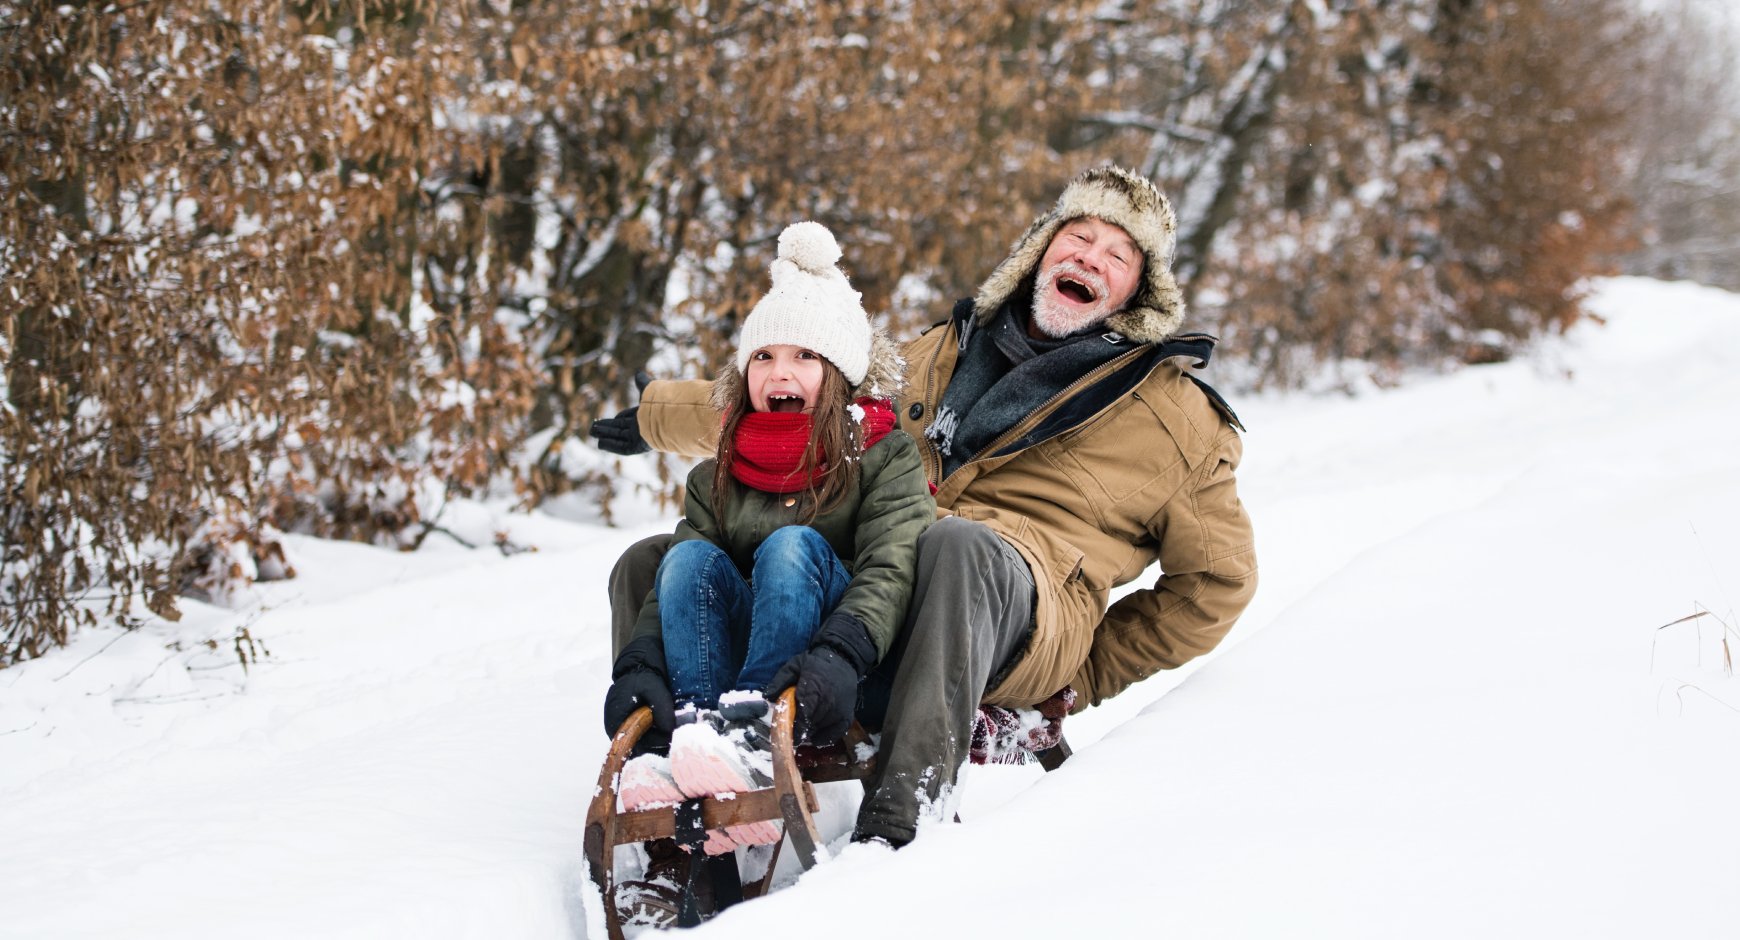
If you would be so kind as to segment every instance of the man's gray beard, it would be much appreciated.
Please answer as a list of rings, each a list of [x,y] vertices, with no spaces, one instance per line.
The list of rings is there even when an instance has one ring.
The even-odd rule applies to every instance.
[[[1068,262],[1059,262],[1040,274],[1036,281],[1031,309],[1034,324],[1044,334],[1055,339],[1065,338],[1102,321],[1113,313],[1106,302],[1107,288],[1103,279]],[[1097,299],[1092,306],[1078,310],[1060,305],[1050,287],[1057,274],[1068,273],[1074,278],[1090,285],[1095,291]]]

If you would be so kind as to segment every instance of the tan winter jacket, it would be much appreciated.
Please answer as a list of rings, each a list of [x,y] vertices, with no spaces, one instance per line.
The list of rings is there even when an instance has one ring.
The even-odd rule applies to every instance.
[[[898,406],[901,427],[918,442],[927,477],[936,485],[939,514],[955,514],[990,526],[1020,551],[1034,571],[1037,593],[1034,635],[1019,663],[983,698],[984,703],[1028,707],[1070,684],[1078,692],[1078,708],[1096,704],[1157,671],[1178,666],[1216,646],[1256,591],[1256,569],[1250,521],[1237,495],[1234,476],[1243,449],[1239,436],[1202,388],[1187,376],[1187,359],[1157,357],[1158,346],[1142,342],[1072,386],[1070,392],[1030,416],[945,480],[937,480],[942,461],[923,432],[954,372],[966,305],[948,323],[932,328],[905,348],[907,389]],[[642,435],[654,448],[698,457],[710,453],[720,420],[708,401],[708,382],[654,382],[647,387],[638,413]],[[1113,379],[1130,387],[1090,414],[1070,414],[1068,407],[1084,390]],[[1111,589],[1133,581],[1157,560],[1162,573],[1154,585],[1129,594],[1108,608]],[[1069,413],[1061,428],[1046,418]]]

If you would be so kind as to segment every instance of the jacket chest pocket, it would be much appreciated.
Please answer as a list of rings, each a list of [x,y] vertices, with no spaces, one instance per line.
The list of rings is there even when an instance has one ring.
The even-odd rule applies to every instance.
[[[1047,457],[1083,491],[1103,519],[1116,513],[1115,505],[1145,492],[1168,493],[1177,488],[1187,476],[1192,462],[1164,417],[1166,409],[1155,409],[1139,391],[1120,409],[1078,431],[1057,439]]]

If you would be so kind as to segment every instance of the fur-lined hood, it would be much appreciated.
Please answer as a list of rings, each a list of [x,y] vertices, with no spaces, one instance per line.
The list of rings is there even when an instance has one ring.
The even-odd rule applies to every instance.
[[[1031,292],[1039,263],[1060,227],[1076,218],[1093,217],[1123,228],[1144,254],[1143,278],[1128,305],[1105,320],[1108,327],[1138,342],[1159,343],[1178,331],[1186,315],[1183,297],[1170,268],[1176,239],[1176,219],[1168,200],[1151,181],[1121,168],[1106,166],[1086,170],[1067,186],[1052,209],[1038,217],[1012,247],[1009,255],[980,287],[973,301],[978,324],[987,325],[1003,303],[1023,289]]]
[[[854,399],[863,397],[896,399],[904,389],[905,363],[898,346],[881,327],[872,325],[868,368],[863,381],[853,387],[851,394]],[[721,413],[725,413],[739,400],[745,381],[743,374],[734,363],[728,363],[719,372],[713,384],[711,397],[713,406]]]

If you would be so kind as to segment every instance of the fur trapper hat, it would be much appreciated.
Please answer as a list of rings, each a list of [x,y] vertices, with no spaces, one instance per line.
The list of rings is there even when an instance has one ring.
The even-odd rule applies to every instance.
[[[770,267],[772,286],[747,317],[741,332],[736,355],[737,370],[745,370],[751,353],[766,346],[784,344],[807,348],[831,361],[854,386],[864,381],[870,358],[871,328],[859,294],[836,265],[842,252],[830,231],[817,222],[807,221],[788,226],[778,238],[778,255]]]
[[[978,290],[973,303],[978,322],[985,325],[1005,302],[1025,285],[1030,291],[1037,266],[1060,227],[1078,218],[1092,217],[1121,227],[1144,255],[1143,277],[1127,306],[1106,319],[1107,327],[1137,342],[1157,343],[1176,333],[1183,321],[1185,309],[1183,296],[1170,269],[1176,238],[1176,217],[1167,199],[1151,181],[1113,165],[1083,171],[1064,190],[1054,207],[1037,218],[1012,247],[1010,253]]]

